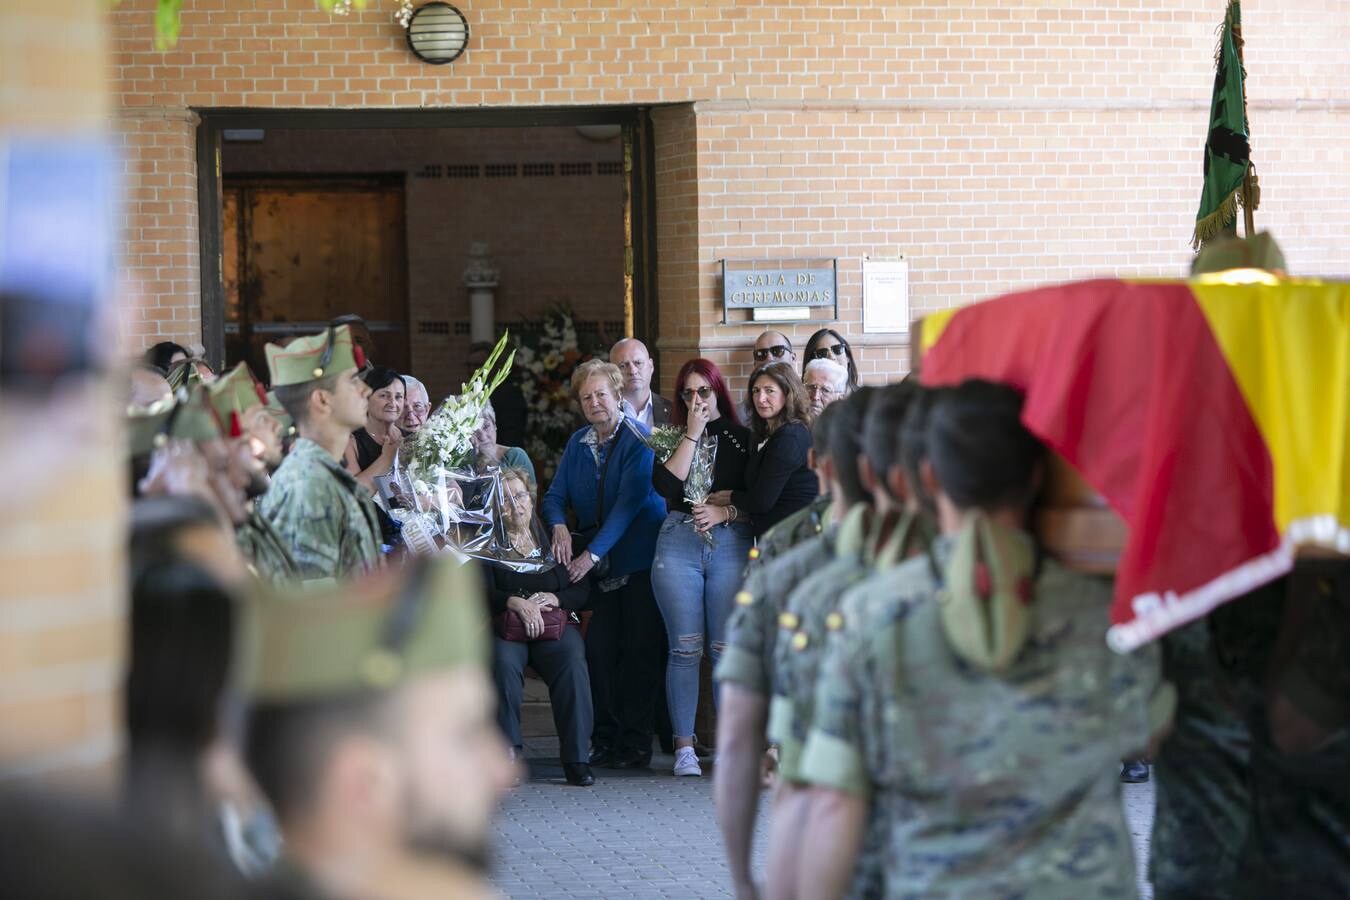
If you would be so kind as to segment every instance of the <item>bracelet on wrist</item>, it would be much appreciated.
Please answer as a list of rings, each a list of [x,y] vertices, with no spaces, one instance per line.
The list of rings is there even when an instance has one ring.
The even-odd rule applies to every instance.
[[[698,443],[697,439],[690,437],[687,433],[683,435],[682,434],[682,438],[696,444]]]

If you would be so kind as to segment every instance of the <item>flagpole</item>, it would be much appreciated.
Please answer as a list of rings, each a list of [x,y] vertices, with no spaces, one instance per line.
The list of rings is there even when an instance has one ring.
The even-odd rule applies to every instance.
[[[1254,217],[1254,209],[1257,202],[1257,195],[1254,188],[1253,166],[1250,160],[1250,148],[1248,154],[1248,164],[1243,177],[1241,194],[1244,217],[1245,235],[1249,238],[1255,234]],[[1242,77],[1243,120],[1250,136],[1251,131],[1247,93],[1247,75],[1245,67],[1244,46],[1240,18],[1233,26],[1233,37]]]

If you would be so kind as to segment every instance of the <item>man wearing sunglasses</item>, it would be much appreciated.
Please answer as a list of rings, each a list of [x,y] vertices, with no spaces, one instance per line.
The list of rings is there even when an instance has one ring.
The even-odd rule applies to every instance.
[[[769,330],[762,333],[755,341],[753,352],[754,365],[757,367],[771,361],[777,361],[796,362],[796,356],[789,338],[781,332]]]

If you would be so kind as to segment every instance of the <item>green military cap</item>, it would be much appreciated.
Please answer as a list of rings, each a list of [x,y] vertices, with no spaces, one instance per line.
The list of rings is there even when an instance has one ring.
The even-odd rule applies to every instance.
[[[1281,249],[1269,232],[1261,232],[1253,236],[1241,239],[1234,236],[1217,239],[1206,243],[1192,264],[1192,275],[1198,275],[1242,268],[1257,268],[1282,273],[1286,271],[1286,261]]]
[[[208,399],[220,421],[230,428],[232,436],[234,431],[234,418],[243,416],[252,407],[267,404],[267,394],[254,376],[246,362],[241,361],[236,367],[207,387]]]
[[[257,702],[303,702],[374,690],[387,690],[418,674],[467,665],[486,667],[490,652],[482,576],[475,565],[444,556],[417,558],[401,571],[386,571],[340,587],[263,595],[249,607],[242,670],[247,695]]]
[[[298,338],[284,347],[268,343],[265,348],[272,387],[303,384],[354,368],[364,368],[365,354],[354,341],[350,325],[336,325],[319,334]]]
[[[129,450],[132,456],[141,456],[170,439],[202,441],[224,436],[222,428],[214,410],[207,401],[205,385],[197,384],[192,390],[178,392],[176,398],[167,398],[145,407],[130,407],[127,412],[126,425],[129,437]]]
[[[1024,532],[994,523],[982,513],[975,513],[956,537],[951,556],[944,568],[944,584],[939,594],[940,620],[949,643],[957,655],[976,667],[1000,673],[1015,660],[1027,638],[1029,629],[1029,606],[1033,599],[1036,556],[1032,539]]]

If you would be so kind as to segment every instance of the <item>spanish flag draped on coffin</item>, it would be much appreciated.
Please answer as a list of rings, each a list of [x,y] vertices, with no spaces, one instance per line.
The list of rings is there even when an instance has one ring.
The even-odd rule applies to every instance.
[[[973,377],[1006,381],[1025,391],[1024,424],[1079,471],[1125,521],[1129,534],[1117,568],[1109,642],[1126,652],[1290,570],[1298,547],[1312,545],[1350,554],[1350,284],[1276,277],[1253,269],[1183,281],[1094,280],[1018,293],[923,319],[921,377],[927,386],[951,385]]]

